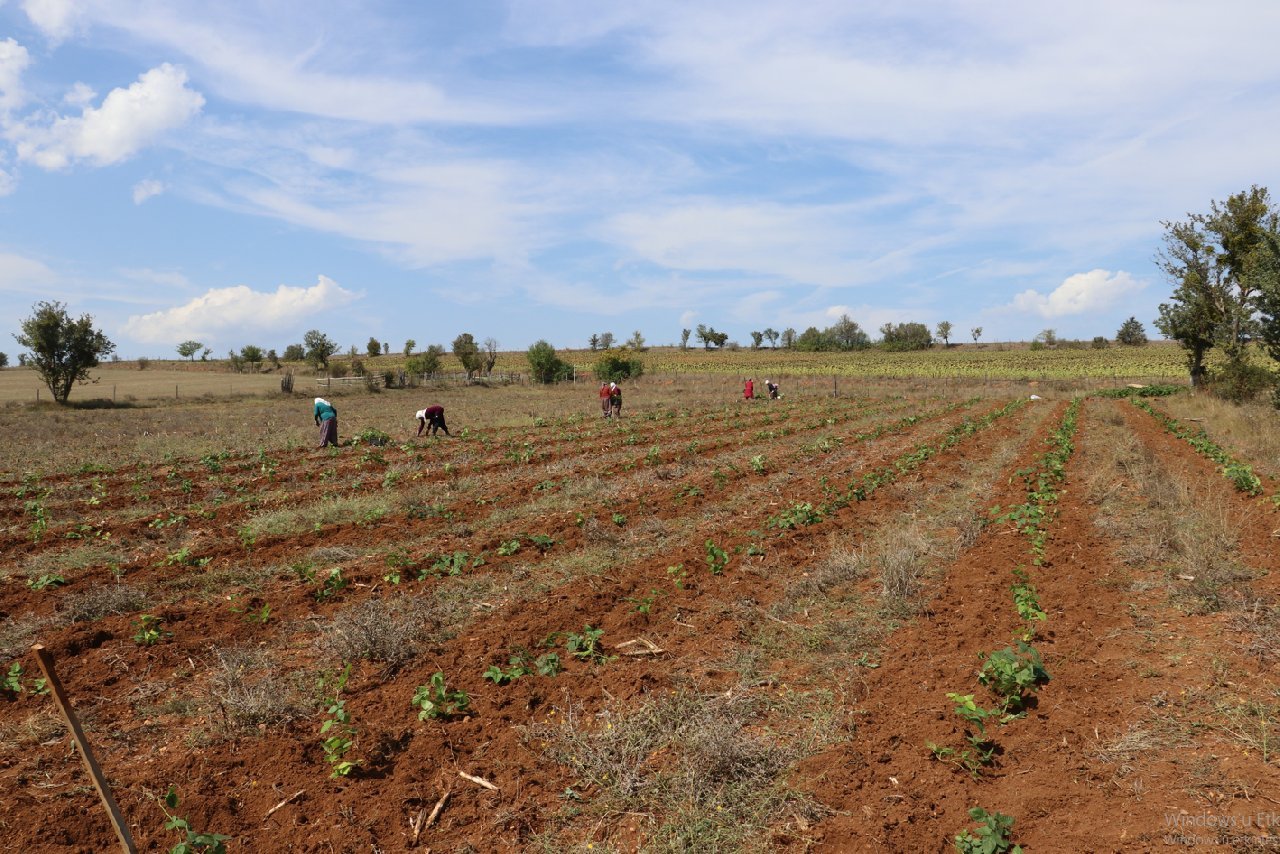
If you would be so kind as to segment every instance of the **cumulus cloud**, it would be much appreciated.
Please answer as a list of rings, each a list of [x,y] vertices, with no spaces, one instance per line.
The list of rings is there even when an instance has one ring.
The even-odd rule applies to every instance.
[[[165,185],[157,179],[145,179],[135,184],[132,190],[132,197],[135,205],[139,205],[148,199],[161,194],[166,190]]]
[[[53,41],[61,41],[73,33],[77,23],[77,8],[73,0],[24,0],[22,7],[31,22]]]
[[[30,64],[30,58],[27,49],[10,37],[0,41],[0,114],[18,108],[25,103],[26,98],[21,76]]]
[[[217,339],[220,335],[239,334],[248,331],[271,331],[293,326],[305,317],[347,305],[360,298],[360,294],[344,289],[331,279],[321,274],[313,287],[280,286],[273,292],[257,292],[246,286],[212,289],[182,305],[156,312],[129,317],[123,328],[124,335],[143,343],[170,343],[188,338]]]
[[[1033,289],[1029,289],[1015,296],[1010,308],[1016,311],[1034,313],[1045,318],[1054,318],[1103,311],[1111,307],[1123,297],[1142,289],[1146,285],[1125,271],[1110,272],[1102,269],[1095,269],[1088,272],[1071,275],[1049,294],[1043,294]]]
[[[8,128],[8,135],[15,140],[19,157],[47,169],[61,169],[78,160],[86,160],[97,165],[106,165],[122,161],[152,142],[163,133],[184,124],[199,112],[204,104],[203,96],[187,87],[187,76],[184,70],[166,63],[143,74],[127,88],[116,88],[108,94],[99,108],[86,107],[80,117],[57,117],[49,124],[40,124],[38,119]]]
[[[93,88],[82,82],[77,82],[72,87],[63,97],[64,102],[74,107],[83,108],[89,106],[97,96],[96,92]]]

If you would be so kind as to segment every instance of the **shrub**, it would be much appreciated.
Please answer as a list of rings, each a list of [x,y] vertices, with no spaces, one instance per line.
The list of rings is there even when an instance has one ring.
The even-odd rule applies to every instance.
[[[420,644],[441,625],[432,603],[416,597],[403,595],[384,599],[371,599],[350,607],[337,614],[323,630],[322,646],[327,653],[343,661],[363,659],[384,663],[393,668],[405,663],[417,653]]]
[[[1229,360],[1210,374],[1208,384],[1215,395],[1234,403],[1241,403],[1252,400],[1275,386],[1276,379],[1267,368],[1240,360]]]
[[[625,353],[615,353],[611,352],[605,354],[595,364],[593,370],[597,379],[603,382],[614,382],[630,378],[636,378],[642,375],[644,370],[643,361],[638,358],[630,357]]]
[[[554,348],[544,340],[540,340],[529,347],[526,355],[532,375],[538,382],[546,384],[568,379],[572,372],[572,367],[558,357]]]
[[[219,649],[214,651],[216,659],[213,675],[209,684],[209,696],[220,711],[223,725],[228,729],[251,729],[259,726],[284,723],[302,716],[305,708],[300,692],[281,676],[279,666],[266,651],[259,649]]]
[[[92,621],[110,615],[126,615],[142,610],[148,604],[148,597],[143,590],[129,585],[121,584],[114,584],[69,595],[65,599],[61,611],[71,622]]]

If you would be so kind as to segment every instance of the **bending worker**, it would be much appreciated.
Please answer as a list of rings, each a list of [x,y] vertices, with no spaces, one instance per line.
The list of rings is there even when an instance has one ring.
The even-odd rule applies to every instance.
[[[446,424],[444,416],[444,408],[439,405],[433,405],[417,412],[418,426],[417,436],[422,436],[424,429],[429,429],[429,435],[437,435],[439,430],[443,430],[446,436],[451,436]]]
[[[337,417],[336,408],[324,398],[316,397],[314,403],[313,413],[316,425],[320,428],[320,447],[331,445],[338,446]]]

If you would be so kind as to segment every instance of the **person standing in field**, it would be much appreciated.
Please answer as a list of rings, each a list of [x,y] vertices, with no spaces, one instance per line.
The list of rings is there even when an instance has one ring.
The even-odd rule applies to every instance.
[[[603,418],[609,418],[611,414],[611,391],[609,383],[602,382],[599,392],[599,398]]]
[[[315,399],[313,412],[316,425],[320,428],[320,448],[331,445],[336,447],[338,443],[337,409],[325,399],[318,397]]]
[[[452,437],[446,425],[444,415],[444,408],[439,405],[433,405],[417,412],[418,426],[417,436],[422,436],[424,429],[429,429],[429,435],[438,435],[438,431],[442,429],[446,436]]]
[[[609,385],[610,399],[610,407],[613,418],[620,418],[622,407],[622,391],[615,381]]]
[[[754,384],[752,378],[748,378],[745,382],[743,394],[745,400],[752,400],[754,397]]]

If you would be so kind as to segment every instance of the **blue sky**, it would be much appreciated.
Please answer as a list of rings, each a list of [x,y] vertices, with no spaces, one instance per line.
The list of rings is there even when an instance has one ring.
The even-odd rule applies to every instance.
[[[460,331],[518,350],[543,337],[558,347],[582,347],[593,331],[675,343],[682,328],[705,323],[747,344],[751,329],[825,327],[846,312],[873,334],[884,322],[951,320],[961,341],[980,325],[984,340],[1024,340],[1049,327],[1061,337],[1111,336],[1130,314],[1148,327],[1170,289],[1153,265],[1163,219],[1176,219],[1254,184],[1275,186],[1280,118],[1280,5],[1269,0],[1080,2],[616,2],[553,0],[450,3],[302,0],[202,4],[137,0],[0,0],[0,351],[19,352],[12,335],[37,299],[57,299],[94,316],[125,356],[173,357],[176,343],[194,337],[221,354],[249,343],[281,349],[316,327],[346,348],[376,337],[398,351],[406,339],[448,345]]]

